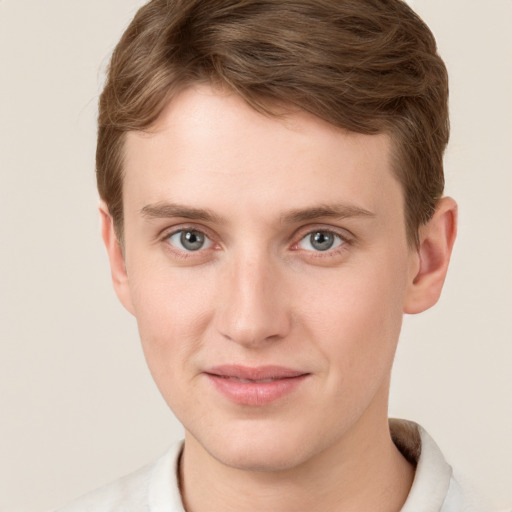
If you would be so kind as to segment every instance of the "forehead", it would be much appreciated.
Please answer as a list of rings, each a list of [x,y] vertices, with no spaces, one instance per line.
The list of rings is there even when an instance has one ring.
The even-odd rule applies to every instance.
[[[254,210],[261,214],[263,203],[268,207],[265,212],[278,214],[280,209],[307,207],[322,203],[343,202],[372,211],[381,209],[385,198],[401,208],[402,200],[400,187],[391,170],[390,141],[387,135],[363,135],[339,129],[301,110],[276,117],[261,115],[235,95],[205,86],[198,86],[184,91],[172,100],[149,132],[129,132],[126,140],[124,196],[125,209],[139,210],[148,204],[169,201],[216,209],[226,209],[228,205],[241,212]]]

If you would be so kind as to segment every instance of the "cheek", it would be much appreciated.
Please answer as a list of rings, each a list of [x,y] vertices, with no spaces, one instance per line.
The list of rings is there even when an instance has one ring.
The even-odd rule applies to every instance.
[[[336,381],[341,380],[351,386],[366,387],[372,379],[377,381],[387,375],[390,371],[402,322],[402,312],[405,289],[405,281],[399,274],[390,272],[390,266],[383,264],[346,269],[337,272],[311,295],[303,307],[304,326],[316,340],[317,347],[329,365],[329,372]]]
[[[210,297],[213,287],[208,280],[197,276],[197,268],[193,278],[191,272],[186,269],[174,269],[156,264],[137,269],[130,276],[130,287],[143,349],[149,367],[158,385],[160,380],[173,375],[181,375],[190,360],[200,347],[204,332],[210,322],[212,301]]]

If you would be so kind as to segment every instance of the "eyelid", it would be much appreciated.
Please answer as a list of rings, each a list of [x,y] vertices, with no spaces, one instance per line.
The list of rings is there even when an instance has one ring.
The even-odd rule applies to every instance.
[[[301,251],[313,254],[317,257],[332,255],[347,248],[346,246],[353,245],[357,242],[357,237],[347,229],[330,225],[322,224],[314,224],[300,227],[288,240],[294,240],[291,246],[291,250],[296,251]],[[187,222],[188,223],[179,224],[162,229],[157,236],[157,240],[165,243],[177,252],[183,253],[192,256],[195,254],[204,253],[209,250],[217,250],[221,248],[217,235],[204,225],[199,225]],[[212,243],[206,248],[202,248],[195,251],[188,251],[177,247],[169,243],[168,240],[171,236],[186,230],[196,231],[201,233]],[[332,234],[340,238],[344,242],[339,245],[325,251],[315,251],[302,249],[297,245],[306,237],[316,232],[323,232]]]
[[[190,231],[195,231],[199,232],[203,234],[211,240],[212,240],[216,237],[211,232],[211,230],[201,225],[199,226],[192,223],[181,223],[163,229],[158,233],[157,238],[161,240],[165,240],[176,233],[189,230]]]
[[[199,226],[188,223],[180,224],[165,228],[158,235],[158,241],[165,243],[176,252],[185,253],[191,255],[207,252],[205,251],[214,249],[218,246],[217,237],[211,233],[211,230],[203,226]],[[171,237],[184,231],[195,231],[200,233],[211,242],[208,247],[199,249],[196,251],[188,251],[185,249],[181,249],[175,245],[171,244],[169,240]]]
[[[297,241],[292,244],[295,246],[302,240],[306,237],[314,233],[319,232],[329,233],[337,236],[341,238],[344,242],[349,243],[353,243],[355,240],[355,236],[351,232],[344,228],[338,228],[334,226],[330,225],[325,225],[320,224],[316,225],[310,225],[302,227],[291,237]]]
[[[297,243],[297,247],[301,250],[312,252],[326,253],[333,252],[339,247],[347,243],[343,237],[337,233],[331,232],[324,230],[315,230],[302,237]],[[302,247],[303,242],[312,246],[312,242],[311,240],[312,236],[318,233],[322,233],[331,236],[333,239],[332,246],[324,250],[315,250],[315,247],[310,248]]]
[[[197,230],[183,229],[175,232],[167,237],[168,243],[179,250],[183,250],[186,252],[199,252],[208,249],[212,246],[214,242],[205,234]],[[188,249],[185,247],[180,247],[180,245],[183,245],[181,239],[184,233],[196,233],[202,235],[203,241],[203,246],[196,249]],[[178,241],[173,239],[179,236]]]

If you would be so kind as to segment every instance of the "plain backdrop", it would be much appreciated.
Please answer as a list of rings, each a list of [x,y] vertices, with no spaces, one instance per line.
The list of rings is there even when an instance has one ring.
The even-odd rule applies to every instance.
[[[140,349],[135,321],[122,309],[112,291],[106,256],[100,241],[94,173],[96,104],[110,52],[141,1],[131,0],[0,0],[0,405],[0,512],[43,512],[152,460],[183,433],[151,380]],[[512,112],[512,2],[508,0],[416,0],[411,3],[432,28],[450,72],[452,136],[446,159],[447,190],[460,204],[460,232],[442,300],[434,309],[420,316],[406,318],[393,376],[390,415],[416,420],[425,426],[440,445],[449,461],[490,498],[496,509],[512,510]]]

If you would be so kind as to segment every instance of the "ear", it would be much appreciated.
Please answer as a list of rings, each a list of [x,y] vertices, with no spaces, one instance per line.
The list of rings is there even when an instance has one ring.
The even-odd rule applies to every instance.
[[[439,299],[447,272],[457,229],[457,204],[452,198],[444,197],[438,201],[435,213],[429,222],[420,228],[419,235],[419,246],[415,255],[416,259],[419,263],[416,267],[417,271],[411,277],[404,307],[404,313],[414,314],[419,313],[433,306]]]
[[[107,251],[110,263],[113,286],[117,296],[122,304],[130,313],[134,314],[134,310],[132,302],[127,272],[122,248],[118,240],[116,235],[112,218],[105,203],[102,200],[99,207],[102,237]]]

